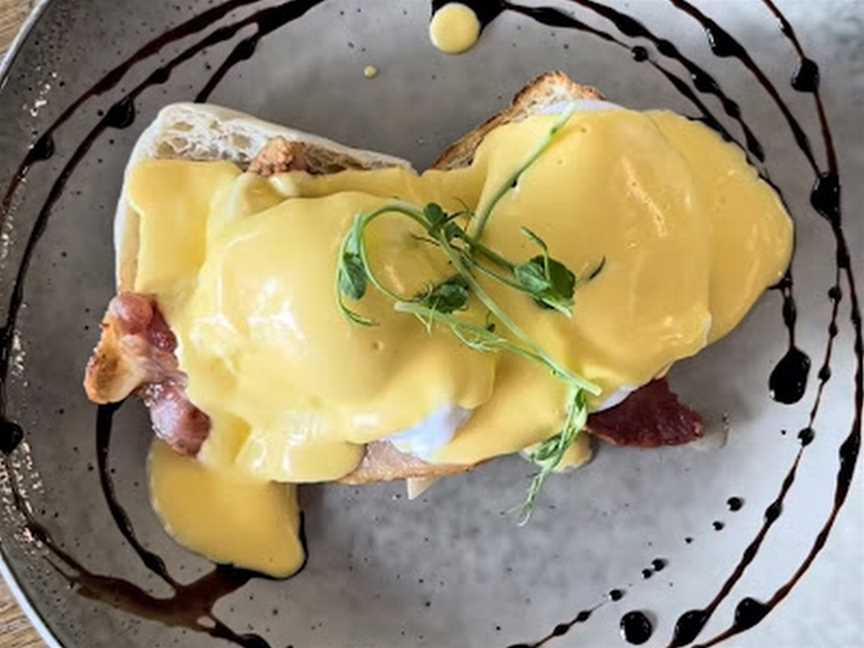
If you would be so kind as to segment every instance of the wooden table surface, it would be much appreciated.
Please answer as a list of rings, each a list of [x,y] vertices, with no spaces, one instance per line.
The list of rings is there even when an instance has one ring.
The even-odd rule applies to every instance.
[[[0,648],[44,648],[45,644],[39,638],[15,603],[10,593],[0,578]],[[5,52],[24,20],[35,3],[35,0],[0,0],[0,53]]]

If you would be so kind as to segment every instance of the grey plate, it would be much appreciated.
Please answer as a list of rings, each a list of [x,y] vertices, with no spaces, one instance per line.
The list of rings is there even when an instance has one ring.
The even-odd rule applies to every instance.
[[[735,333],[672,372],[675,388],[707,418],[714,440],[729,432],[725,447],[650,451],[601,448],[592,464],[551,484],[531,525],[521,529],[499,513],[519,498],[530,468],[514,457],[438,485],[419,501],[407,502],[397,486],[309,488],[304,496],[311,559],[302,574],[287,582],[255,580],[217,605],[216,614],[238,632],[256,631],[274,647],[501,646],[537,640],[581,610],[604,604],[551,646],[623,646],[618,621],[627,610],[645,610],[657,628],[648,646],[666,646],[679,613],[709,603],[758,530],[799,447],[796,432],[804,426],[816,393],[815,367],[804,400],[790,407],[769,400],[766,376],[786,349],[779,292],[770,292]],[[31,611],[51,630],[50,643],[87,648],[223,645],[204,635],[143,620],[72,592],[48,561],[58,562],[27,531],[11,497],[10,484],[19,484],[28,505],[60,545],[93,572],[121,576],[160,597],[171,591],[141,564],[110,518],[95,469],[94,409],[80,391],[82,368],[98,336],[97,319],[113,292],[111,223],[125,161],[137,136],[164,103],[192,98],[239,40],[255,31],[250,27],[179,66],[167,82],[145,91],[136,101],[137,119],[129,128],[102,133],[75,169],[34,249],[18,316],[6,392],[6,414],[26,430],[26,440],[0,468],[2,554]],[[427,2],[330,0],[262,40],[253,60],[230,69],[211,100],[355,145],[387,151],[425,166],[442,146],[502,106],[523,83],[541,71],[559,67],[625,105],[694,111],[658,74],[633,62],[628,52],[580,32],[551,29],[508,13],[492,23],[474,51],[458,58],[440,55],[426,42]],[[0,85],[0,186],[5,187],[31,143],[83,91],[148,40],[215,3],[124,0],[51,1],[10,58]],[[694,22],[662,0],[641,0],[626,8],[710,71],[740,106],[766,148],[771,177],[783,190],[798,224],[795,270],[799,312],[798,343],[819,365],[824,351],[834,256],[830,229],[807,205],[813,176],[776,108],[735,59],[715,59]],[[813,444],[807,448],[781,516],[755,560],[701,635],[704,639],[731,624],[735,604],[747,595],[766,600],[802,562],[832,507],[838,450],[851,421],[853,357],[848,292]],[[864,605],[864,503],[859,478],[823,552],[790,597],[758,627],[733,641],[735,646],[861,646]],[[860,110],[864,80],[861,8],[854,0],[786,1],[780,2],[823,71],[824,97],[839,146],[848,239],[860,278],[862,248]],[[184,37],[128,71],[115,86],[85,102],[55,135],[56,154],[34,165],[2,227],[0,295],[6,313],[16,273],[41,205],[79,142],[108,108],[155,69],[202,37]],[[171,572],[184,583],[209,570],[211,565],[179,548],[164,534],[147,503],[144,460],[150,434],[143,406],[130,402],[117,417],[110,464],[117,491],[143,544],[164,557]],[[812,99],[787,87],[796,59],[760,2],[705,0],[699,4],[745,43],[807,129],[820,159],[822,150]],[[631,43],[610,24],[570,2],[549,2]],[[641,572],[657,557],[669,563],[646,580]],[[734,514],[725,507],[728,496],[742,496],[746,506]],[[361,72],[367,63],[380,67],[381,77],[368,82]],[[255,11],[247,6],[217,21],[224,25]],[[627,590],[619,603],[605,600],[612,587]],[[702,96],[719,115],[717,100]],[[682,77],[682,68],[660,59]]]

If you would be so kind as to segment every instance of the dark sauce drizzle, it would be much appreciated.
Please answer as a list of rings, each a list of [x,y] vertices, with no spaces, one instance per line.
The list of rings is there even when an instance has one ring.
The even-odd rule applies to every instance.
[[[764,149],[744,119],[739,105],[725,93],[713,76],[682,54],[672,42],[657,35],[641,23],[617,10],[590,0],[569,0],[611,21],[618,31],[625,36],[645,38],[654,44],[660,54],[682,65],[688,72],[695,88],[700,92],[713,95],[719,100],[726,114],[738,123],[745,137],[746,151],[762,163],[765,159]],[[508,10],[521,14],[549,26],[573,29],[598,37],[605,41],[630,50],[634,61],[648,63],[701,112],[701,120],[728,141],[741,145],[683,79],[652,59],[647,49],[640,45],[629,46],[608,33],[593,27],[553,7],[524,7],[501,0],[497,12]],[[795,330],[797,311],[793,293],[793,281],[791,267],[778,287],[783,299],[783,320],[788,332],[789,345],[786,353],[772,372],[769,381],[769,394],[779,402],[789,405],[798,402],[805,393],[811,363],[809,357],[795,345]],[[496,3],[481,3],[487,16]],[[764,167],[761,172],[766,181],[771,181]]]
[[[574,626],[583,624],[587,622],[595,611],[605,604],[601,603],[591,608],[581,610],[570,620],[556,625],[549,634],[539,640],[532,643],[526,643],[512,644],[507,648],[540,648],[555,639],[568,633]],[[610,594],[610,599],[615,600]]]
[[[824,171],[815,163],[802,130],[786,107],[783,111],[797,142],[813,168],[816,178],[811,194],[811,205],[830,224],[835,240],[835,283],[828,292],[833,303],[823,364],[818,376],[819,383],[807,426],[798,434],[802,444],[785,479],[779,495],[765,512],[765,520],[757,538],[764,537],[768,527],[781,515],[784,498],[790,487],[806,447],[814,438],[813,428],[825,386],[830,377],[830,365],[834,342],[838,332],[837,322],[841,295],[841,278],[845,278],[849,290],[850,315],[854,336],[855,359],[853,419],[849,432],[838,450],[839,463],[832,508],[805,558],[787,581],[765,602],[746,596],[736,605],[733,623],[724,631],[702,644],[700,648],[708,648],[753,627],[766,617],[792,590],[823,548],[849,492],[860,448],[862,407],[864,403],[864,351],[859,300],[842,223],[839,168],[833,137],[819,89],[819,70],[814,61],[806,56],[790,23],[771,0],[761,0],[779,22],[781,31],[799,56],[799,65],[791,80],[792,89],[813,95],[820,122],[828,168]],[[703,24],[710,41],[729,55],[738,58],[756,77],[778,104],[785,106],[773,86],[737,41],[716,23],[682,0],[670,0]],[[677,623],[670,647],[682,646],[696,639],[707,620],[698,618],[704,610],[687,612]],[[748,553],[753,543],[743,555],[736,571],[743,571],[742,565],[753,560]],[[684,621],[685,617],[696,611],[695,623]]]
[[[703,25],[714,55],[739,59],[769,94],[783,114],[797,144],[818,177],[811,193],[811,205],[830,223],[837,245],[835,283],[828,292],[833,304],[824,359],[819,372],[819,384],[808,424],[799,435],[802,443],[777,497],[765,512],[763,525],[714,600],[703,609],[686,612],[677,622],[671,646],[683,646],[693,641],[756,555],[767,532],[780,515],[785,497],[792,485],[805,447],[814,438],[813,426],[825,384],[830,378],[830,366],[844,278],[849,288],[851,319],[855,334],[855,412],[851,430],[841,447],[833,509],[807,557],[792,576],[766,603],[747,596],[737,604],[733,626],[703,645],[710,646],[758,624],[791,590],[821,550],[848,493],[860,445],[860,413],[864,399],[860,308],[841,221],[839,172],[833,140],[819,90],[819,67],[806,57],[791,26],[771,0],[761,0],[780,23],[781,30],[799,55],[799,66],[790,83],[796,91],[813,94],[819,116],[828,164],[827,171],[820,170],[805,132],[777,90],[739,42],[708,17],[685,0],[669,0]],[[123,509],[114,497],[112,483],[106,472],[113,408],[99,408],[97,418],[97,448],[102,486],[114,521],[146,566],[176,589],[171,599],[156,599],[130,582],[90,573],[58,546],[27,509],[14,476],[9,455],[25,435],[20,426],[5,417],[5,393],[0,388],[0,449],[10,480],[13,499],[33,536],[49,550],[51,563],[83,595],[144,617],[206,633],[244,647],[265,648],[268,644],[256,635],[238,635],[212,616],[214,602],[245,585],[254,574],[221,566],[189,585],[178,585],[166,570],[163,560],[140,545]],[[258,41],[324,0],[297,0],[259,11],[252,16],[220,28],[152,73],[146,80],[112,107],[72,154],[51,189],[26,244],[4,325],[0,330],[0,377],[5,387],[15,324],[20,308],[29,261],[69,177],[95,141],[108,128],[127,128],[135,119],[135,99],[147,88],[167,81],[173,69],[194,57],[200,50],[233,37],[243,27],[256,24],[256,33],[238,43],[196,97],[204,101],[235,64],[253,57]],[[156,38],[114,69],[64,111],[38,139],[22,161],[0,204],[0,222],[6,220],[15,194],[34,163],[52,158],[55,149],[53,135],[84,102],[115,87],[131,67],[157,54],[165,45],[204,30],[234,10],[261,0],[234,0],[218,5]],[[702,120],[730,141],[736,141],[684,80],[654,61],[645,47],[628,45],[608,33],[587,25],[555,8],[521,6],[502,1],[487,2],[469,0],[484,27],[507,9],[550,26],[577,29],[629,50],[637,62],[646,61],[702,112]],[[744,120],[739,107],[705,71],[680,53],[670,41],[658,37],[630,16],[591,0],[568,0],[609,20],[623,36],[649,39],[659,54],[684,66],[698,92],[716,96],[727,115],[737,122],[745,136],[745,151],[764,162],[764,149]],[[795,307],[791,275],[778,286],[784,297],[783,317],[790,334],[790,349],[768,382],[773,394],[779,402],[796,402],[803,394],[810,361],[794,344]],[[556,625],[551,633],[530,647],[541,646],[587,620],[599,606],[579,612],[571,621]],[[199,617],[209,618],[213,626],[200,625]],[[433,0],[433,10],[445,2]],[[517,644],[510,648],[528,648],[529,644]],[[70,576],[55,560],[74,573]]]
[[[616,602],[622,599],[625,595],[627,591],[620,589],[611,589],[608,594],[610,601]]]
[[[21,183],[25,180],[34,162],[47,160],[54,155],[55,149],[53,134],[64,124],[75,115],[78,109],[89,99],[100,96],[115,87],[130,69],[156,55],[166,46],[185,37],[196,34],[213,24],[235,9],[260,2],[262,0],[228,0],[184,22],[152,40],[136,51],[133,55],[111,70],[95,84],[69,105],[35,142],[30,150],[19,165],[0,203],[0,223],[4,222],[12,206],[12,200]]]
[[[653,625],[651,621],[644,612],[636,610],[628,612],[622,616],[619,624],[622,637],[629,643],[636,645],[640,645],[646,643],[651,637],[653,633]]]
[[[712,95],[718,99],[726,114],[738,124],[744,134],[746,146],[743,148],[761,162],[765,159],[764,148],[743,118],[739,104],[723,91],[718,82],[703,68],[682,54],[672,42],[666,39],[659,37],[644,25],[630,16],[610,7],[591,0],[568,0],[593,12],[610,21],[620,33],[628,37],[644,38],[652,43],[661,55],[678,63],[686,69],[695,88],[701,93]],[[734,141],[723,126],[714,118],[707,123],[727,138]],[[691,91],[684,83],[685,93],[677,82],[672,84],[689,99]]]
[[[98,407],[97,412],[96,435],[96,450],[98,471],[101,487],[104,494],[109,511],[118,529],[148,570],[157,575],[170,586],[176,588],[178,584],[168,571],[162,558],[145,548],[138,539],[128,515],[117,500],[114,486],[108,466],[113,426],[113,417],[115,412],[122,404]]]
[[[688,611],[679,618],[670,647],[684,646],[694,641],[716,609],[728,595],[755,557],[766,535],[781,513],[785,497],[793,483],[805,448],[815,437],[814,425],[825,385],[831,376],[830,367],[834,341],[838,333],[839,305],[842,297],[841,278],[845,278],[850,292],[850,317],[855,337],[854,349],[856,357],[854,415],[850,431],[839,451],[840,462],[833,509],[806,558],[787,583],[765,604],[747,596],[737,605],[733,626],[705,645],[712,645],[757,624],[788,594],[821,550],[848,493],[860,446],[861,411],[864,398],[862,383],[862,339],[860,309],[846,241],[842,228],[839,172],[835,147],[819,90],[819,69],[815,62],[804,54],[793,28],[771,0],[761,0],[780,23],[782,31],[799,55],[799,67],[790,81],[794,90],[814,95],[826,151],[827,171],[819,167],[806,132],[783,99],[777,89],[741,44],[717,23],[685,0],[669,0],[673,5],[698,21],[706,33],[711,50],[717,57],[738,59],[760,84],[781,112],[796,143],[817,177],[811,195],[811,206],[830,223],[836,242],[835,281],[829,292],[832,308],[824,357],[818,375],[818,387],[807,425],[799,434],[801,445],[775,499],[766,509],[762,526],[744,552],[741,559],[716,596],[705,608]],[[754,147],[752,142],[758,142],[737,108],[728,103],[718,85],[666,40],[658,37],[633,18],[592,0],[569,0],[606,18],[625,36],[646,38],[652,42],[660,54],[681,64],[689,71],[696,90],[713,94],[719,98],[727,113],[739,122],[748,143],[747,150],[761,161],[765,158],[761,146]],[[785,403],[798,402],[805,393],[811,360],[795,344],[796,306],[791,271],[778,286],[783,298],[783,320],[789,334],[789,349],[769,378],[769,389],[776,400]],[[637,62],[651,60],[647,50],[640,46],[630,47],[611,35],[588,25],[552,7],[525,7],[501,1],[498,13],[509,10],[550,26],[574,29],[593,35],[619,46],[628,47]],[[654,67],[680,92],[692,102],[696,94],[680,79],[655,63]],[[713,116],[705,115],[705,122],[730,140],[735,141]],[[476,0],[468,3],[477,11],[492,4]],[[541,645],[549,640],[548,636],[535,645]]]
[[[701,113],[700,120],[716,131],[726,140],[741,145],[722,124],[708,107],[688,85],[685,80],[654,60],[647,49],[641,45],[630,46],[609,33],[589,25],[554,7],[535,6],[524,6],[502,1],[502,8],[532,19],[546,26],[577,30],[591,35],[616,46],[630,51],[633,60],[639,63],[646,63],[666,78],[680,94],[693,104]],[[569,0],[573,2],[577,2],[595,11],[595,4],[582,0]],[[645,33],[658,40],[646,28]],[[720,88],[712,79],[712,87]],[[625,30],[619,29],[625,35]],[[762,151],[760,146],[757,151]]]
[[[139,543],[127,514],[116,498],[110,474],[107,469],[113,417],[118,406],[101,406],[97,409],[96,440],[100,482],[110,512],[119,530],[145,566],[173,588],[175,594],[168,598],[156,598],[130,581],[91,572],[59,547],[47,530],[35,519],[26,506],[11,464],[11,454],[25,436],[21,427],[6,417],[5,389],[16,322],[24,296],[24,284],[32,255],[47,226],[54,206],[61,196],[70,177],[100,135],[109,128],[120,129],[130,127],[136,118],[135,99],[149,87],[167,82],[173,69],[190,60],[205,48],[230,39],[246,26],[256,24],[257,32],[243,41],[244,49],[235,48],[198,95],[204,100],[235,63],[243,59],[243,52],[255,49],[257,41],[299,17],[324,0],[296,0],[262,10],[248,17],[218,28],[151,73],[145,80],[113,105],[74,150],[50,190],[27,240],[15,280],[5,321],[0,334],[0,445],[14,503],[24,519],[24,525],[49,553],[48,561],[79,594],[143,618],[198,632],[248,648],[270,648],[260,635],[236,633],[213,614],[212,610],[220,599],[238,590],[260,574],[220,565],[190,584],[181,584],[170,575],[162,559]],[[38,139],[18,168],[0,204],[0,223],[8,217],[16,191],[26,178],[33,163],[48,159],[54,154],[53,133],[65,123],[86,100],[112,89],[132,66],[153,56],[169,43],[204,30],[236,8],[253,3],[258,0],[232,0],[207,11],[160,36],[113,70],[71,105]],[[301,519],[301,540],[305,550],[306,542]]]
[[[769,379],[769,394],[775,401],[785,404],[793,404],[799,402],[805,393],[811,364],[810,357],[796,346],[795,333],[795,327],[797,319],[797,308],[793,294],[793,280],[791,272],[787,271],[786,275],[775,288],[780,291],[783,300],[782,309],[783,320],[788,332],[788,346],[787,351],[771,372]]]
[[[145,619],[157,621],[168,626],[188,629],[231,642],[243,648],[269,648],[267,641],[255,634],[237,634],[213,614],[213,608],[221,598],[241,588],[252,578],[258,576],[251,572],[220,565],[191,583],[181,585],[169,576],[162,560],[143,548],[135,537],[125,513],[117,502],[102,457],[106,457],[111,435],[113,415],[120,406],[99,406],[97,410],[97,453],[100,458],[100,478],[106,487],[106,497],[124,536],[145,564],[172,587],[174,595],[164,598],[156,597],[128,580],[96,573],[89,570],[58,545],[49,532],[32,514],[20,491],[8,454],[3,455],[4,466],[7,472],[14,505],[23,519],[23,526],[48,551],[47,561],[75,592],[85,598],[107,604],[114,608]]]

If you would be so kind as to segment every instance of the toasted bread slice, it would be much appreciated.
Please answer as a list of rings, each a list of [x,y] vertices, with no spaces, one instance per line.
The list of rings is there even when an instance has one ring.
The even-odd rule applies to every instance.
[[[125,175],[139,162],[147,159],[230,160],[248,171],[268,175],[293,168],[316,173],[331,173],[350,168],[370,169],[395,166],[410,168],[409,162],[388,155],[350,148],[323,138],[262,121],[244,114],[215,106],[195,104],[174,104],[163,109],[155,121],[142,135],[132,153]],[[521,120],[536,114],[558,114],[577,104],[579,110],[613,109],[596,89],[576,83],[562,72],[550,72],[538,77],[520,91],[509,106],[447,148],[432,168],[451,169],[470,165],[477,148],[489,132],[500,125]],[[350,485],[406,478],[410,495],[415,496],[430,486],[437,477],[464,472],[474,466],[431,464],[399,451],[387,440],[369,444],[363,460],[356,470],[341,480]],[[93,356],[100,361],[88,365],[85,383],[90,398],[99,402],[116,399],[120,392],[129,393],[136,378],[134,362],[124,358],[110,319],[105,317],[102,339]],[[118,292],[132,290],[134,286],[138,251],[138,215],[128,206],[125,182],[115,221],[116,276]]]
[[[266,171],[270,160],[266,146],[274,140],[303,144],[305,170],[315,173],[330,173],[349,168],[370,169],[397,166],[411,168],[410,162],[385,154],[351,148],[325,138],[260,120],[246,114],[213,105],[178,103],[164,107],[154,121],[142,134],[133,150],[126,168],[124,184],[115,218],[114,238],[116,259],[116,279],[118,292],[133,290],[137,268],[139,216],[129,207],[127,197],[129,173],[139,162],[150,159],[178,159],[204,161],[230,160],[246,171],[260,155],[255,171]]]
[[[593,87],[578,84],[562,71],[553,71],[538,76],[515,95],[511,105],[493,116],[448,147],[432,166],[437,169],[454,169],[469,165],[472,161],[477,148],[489,132],[502,125],[523,120],[534,115],[549,115],[563,113],[575,104],[579,111],[603,110],[618,107],[605,101],[601,93]]]
[[[324,138],[263,121],[245,114],[216,106],[199,104],[173,104],[164,108],[137,141],[126,168],[124,184],[115,217],[114,237],[117,294],[134,291],[139,243],[139,216],[130,206],[127,198],[129,173],[139,162],[152,159],[229,160],[246,169],[254,166],[257,172],[268,175],[286,161],[285,152],[300,153],[304,169],[314,173],[330,173],[349,168],[411,167],[407,161],[383,154],[351,148]],[[127,335],[123,325],[109,308],[102,323],[102,336],[86,368],[84,384],[88,397],[96,403],[116,402],[126,397],[145,381],[145,377],[153,374],[152,360],[136,336]]]

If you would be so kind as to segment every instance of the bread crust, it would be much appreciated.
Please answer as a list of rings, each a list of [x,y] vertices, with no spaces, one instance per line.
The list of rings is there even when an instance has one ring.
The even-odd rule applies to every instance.
[[[339,480],[340,483],[354,485],[394,480],[430,478],[462,473],[471,469],[474,465],[440,464],[432,464],[400,451],[390,441],[376,441],[366,445],[366,449],[362,461],[353,472]]]
[[[562,71],[551,71],[538,76],[515,95],[510,106],[502,110],[449,146],[433,164],[432,169],[451,169],[466,166],[472,162],[475,151],[489,132],[502,125],[523,120],[535,114],[548,112],[548,108],[556,109],[577,101],[602,101],[605,97],[595,88],[577,83]]]

